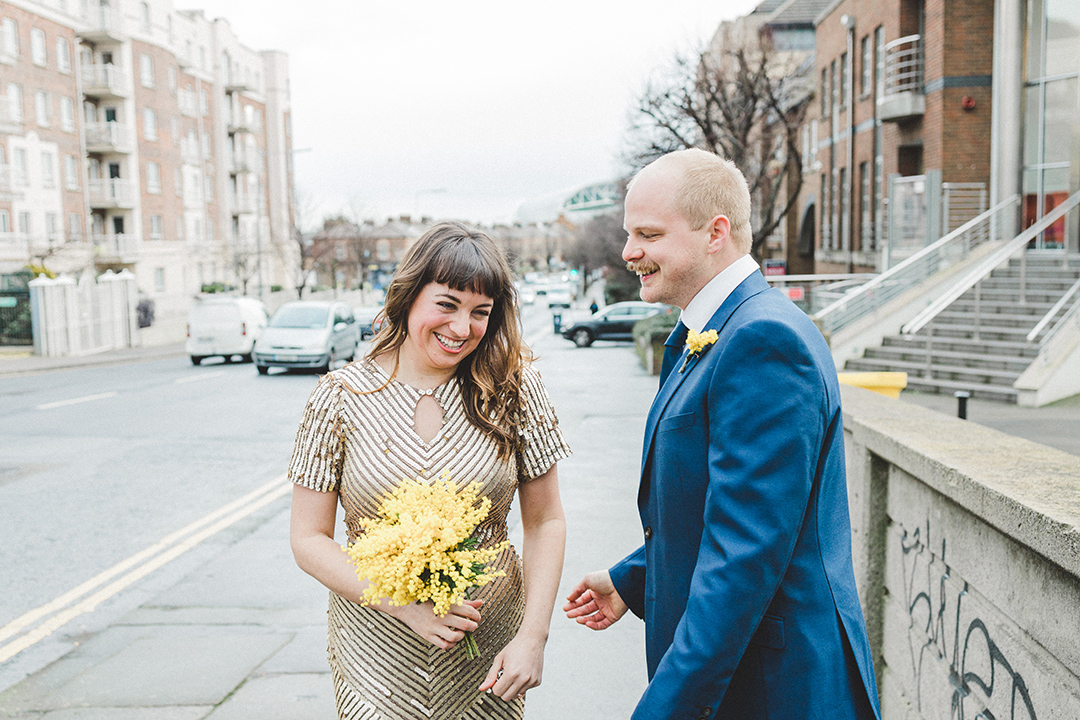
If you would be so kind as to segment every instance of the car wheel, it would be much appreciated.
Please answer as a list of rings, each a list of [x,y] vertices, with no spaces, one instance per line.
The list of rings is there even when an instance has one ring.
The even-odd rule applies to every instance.
[[[194,366],[199,366],[204,358],[203,356],[196,356],[191,356],[191,361]]]
[[[325,363],[321,365],[316,368],[316,374],[324,374],[329,373],[333,365],[334,361],[333,351],[331,350],[328,354]]]
[[[268,375],[269,366],[260,365],[256,365],[257,370],[260,375]]]
[[[592,333],[588,330],[583,328],[575,331],[572,336],[573,341],[577,347],[589,347],[593,341]]]
[[[251,353],[241,355],[241,363],[249,363],[253,362],[253,357]]]

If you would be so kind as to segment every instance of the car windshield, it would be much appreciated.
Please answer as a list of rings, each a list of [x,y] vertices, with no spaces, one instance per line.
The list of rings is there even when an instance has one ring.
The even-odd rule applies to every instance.
[[[328,307],[315,307],[295,305],[281,307],[271,320],[269,326],[275,328],[294,328],[317,329],[325,328],[327,323]]]

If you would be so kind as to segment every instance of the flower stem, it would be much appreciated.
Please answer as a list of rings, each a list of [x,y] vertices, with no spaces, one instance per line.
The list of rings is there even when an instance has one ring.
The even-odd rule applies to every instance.
[[[465,636],[462,642],[463,647],[466,658],[470,660],[477,659],[480,655],[476,641],[471,632],[465,632]]]

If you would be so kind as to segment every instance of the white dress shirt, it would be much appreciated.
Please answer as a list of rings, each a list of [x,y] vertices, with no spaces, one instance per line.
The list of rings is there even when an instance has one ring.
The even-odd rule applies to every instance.
[[[718,274],[697,293],[680,315],[680,319],[688,328],[700,332],[732,292],[748,277],[760,268],[757,262],[748,254],[738,259]]]

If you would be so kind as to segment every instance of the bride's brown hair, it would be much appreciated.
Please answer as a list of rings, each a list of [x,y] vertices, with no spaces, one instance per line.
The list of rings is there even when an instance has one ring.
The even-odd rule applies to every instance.
[[[517,448],[518,437],[513,425],[519,409],[522,367],[533,358],[522,342],[519,328],[516,291],[509,265],[497,245],[486,235],[455,222],[445,222],[432,227],[408,249],[387,289],[382,323],[368,355],[372,359],[391,352],[394,358],[393,379],[398,369],[398,352],[408,333],[408,315],[421,290],[430,283],[444,284],[456,291],[469,291],[488,296],[493,302],[486,332],[475,350],[458,365],[455,374],[459,378],[467,419],[496,442],[501,456],[507,457]]]

